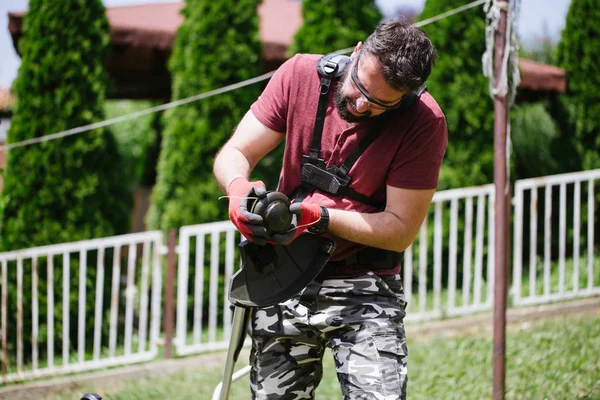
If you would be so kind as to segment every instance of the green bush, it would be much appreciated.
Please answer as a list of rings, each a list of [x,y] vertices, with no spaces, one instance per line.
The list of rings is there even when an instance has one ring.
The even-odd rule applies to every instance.
[[[487,78],[482,75],[481,57],[485,50],[485,16],[480,8],[474,8],[422,27],[438,50],[439,60],[426,84],[429,91],[437,101],[447,118],[449,142],[440,177],[439,190],[487,184],[493,182],[493,120],[493,104],[489,94]],[[456,7],[456,2],[451,0],[427,0],[418,20],[424,20],[452,9]]]
[[[355,45],[360,41],[364,41],[375,28],[381,19],[381,14],[374,1],[368,1],[350,0],[343,2],[331,0],[303,0],[302,5],[303,25],[296,34],[293,42],[288,50],[290,56],[297,53],[304,53],[325,54]]]
[[[38,144],[13,149],[8,152],[3,191],[0,203],[0,250],[11,250],[63,242],[68,242],[125,233],[128,229],[131,194],[120,179],[120,159],[113,136],[105,128]],[[13,143],[42,136],[102,120],[106,77],[104,68],[109,40],[108,24],[101,0],[67,0],[59,2],[47,0],[31,0],[24,19],[23,36],[18,45],[23,60],[13,89],[16,95],[16,103],[7,141]],[[9,299],[8,326],[15,326],[16,311],[16,268],[9,268],[9,281],[12,285],[8,289]],[[31,274],[24,274],[23,304],[31,305]],[[30,341],[31,319],[24,322],[26,347]],[[77,313],[76,293],[71,298],[72,319]],[[46,281],[40,280],[40,293],[46,293]],[[45,321],[46,309],[40,309],[40,320]],[[62,271],[57,268],[55,279],[61,281]],[[71,271],[71,282],[77,282],[77,275]],[[61,314],[60,308],[55,308],[55,313]],[[45,269],[45,264],[41,263],[40,270]],[[93,327],[88,326],[88,335]]]
[[[128,230],[127,215],[131,200],[120,180],[120,160],[114,139],[106,129],[97,129],[92,131],[34,145],[13,149],[8,152],[2,201],[0,205],[0,232],[5,250],[114,235]],[[108,25],[101,1],[67,0],[59,4],[45,0],[32,0],[24,22],[24,35],[19,44],[22,62],[14,87],[16,98],[15,110],[7,138],[8,143],[14,143],[102,120],[106,78],[104,68],[108,42]]]
[[[162,113],[155,113],[120,122],[112,126],[112,130],[117,143],[117,147],[123,164],[121,179],[131,188],[139,186],[152,187],[156,180],[156,168],[160,143],[160,122]],[[112,100],[105,103],[106,117],[110,119],[147,109],[153,106],[151,101]]]
[[[558,172],[558,163],[551,151],[553,142],[559,135],[557,124],[547,110],[545,104],[540,102],[515,106],[512,111],[511,136],[514,163],[512,168],[515,173],[514,179],[522,179],[553,174]]]
[[[165,113],[163,135],[157,171],[157,182],[154,187],[147,221],[149,228],[167,230],[187,225],[227,219],[227,201],[218,199],[222,194],[212,174],[212,166],[216,152],[228,139],[237,124],[260,93],[259,86],[249,86],[172,109]],[[261,72],[262,50],[259,38],[257,6],[260,2],[254,0],[228,1],[186,0],[183,10],[184,20],[178,32],[169,65],[173,82],[173,101],[216,89],[258,76]],[[193,293],[193,278],[197,271],[192,263],[189,272],[188,293]],[[205,267],[204,285],[208,285],[209,267]],[[209,265],[210,250],[205,253],[205,265]],[[208,318],[208,302],[205,302],[204,318]],[[192,316],[193,305],[190,301],[187,315]],[[196,255],[192,250],[189,260],[195,260]],[[205,289],[204,296],[206,301],[209,292]],[[225,258],[221,258],[222,271]],[[219,316],[223,312],[219,306]]]
[[[600,28],[595,22],[600,15],[600,0],[573,0],[570,5],[561,39],[558,46],[557,55],[558,65],[565,69],[568,79],[568,85],[567,96],[563,97],[562,104],[568,119],[568,125],[563,133],[577,150],[581,159],[581,166],[585,169],[600,168],[600,118],[600,61]]]
[[[147,221],[151,229],[167,229],[193,224],[225,219],[227,215],[227,202],[217,200],[221,194],[212,174],[212,165],[216,152],[225,142],[252,102],[256,100],[260,89],[256,86],[249,86],[172,109],[165,114],[165,126],[159,159],[157,181],[153,193]],[[173,100],[179,99],[216,89],[257,76],[261,71],[262,52],[258,32],[258,18],[256,10],[259,0],[226,1],[187,0],[183,9],[184,21],[178,32],[169,66],[173,81]]]

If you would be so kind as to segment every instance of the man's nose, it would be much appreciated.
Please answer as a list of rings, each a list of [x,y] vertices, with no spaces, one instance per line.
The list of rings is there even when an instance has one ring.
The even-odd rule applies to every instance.
[[[368,103],[361,95],[356,101],[356,110],[360,113],[362,113],[368,111],[369,107]]]

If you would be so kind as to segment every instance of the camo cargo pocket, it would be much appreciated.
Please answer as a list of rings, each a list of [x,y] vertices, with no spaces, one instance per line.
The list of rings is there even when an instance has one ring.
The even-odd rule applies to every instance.
[[[396,332],[388,332],[376,333],[372,336],[375,347],[377,351],[378,364],[381,377],[382,394],[386,396],[397,394],[397,395],[404,394],[398,398],[404,398],[406,392],[407,376],[407,349],[403,330],[400,326]]]

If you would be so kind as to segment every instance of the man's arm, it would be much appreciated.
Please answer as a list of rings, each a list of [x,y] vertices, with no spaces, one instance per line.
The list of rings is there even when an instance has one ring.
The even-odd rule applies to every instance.
[[[235,179],[241,177],[248,179],[251,171],[262,158],[276,147],[284,139],[284,134],[272,130],[263,125],[249,110],[242,119],[229,140],[218,153],[214,161],[213,170],[216,180],[223,192],[227,192],[228,185]]]
[[[404,250],[411,244],[419,230],[425,217],[436,189],[404,189],[393,187],[388,185],[386,191],[387,198],[385,210],[378,213],[360,213],[349,211],[329,209],[330,218],[328,231],[335,236],[365,245],[400,252]]]

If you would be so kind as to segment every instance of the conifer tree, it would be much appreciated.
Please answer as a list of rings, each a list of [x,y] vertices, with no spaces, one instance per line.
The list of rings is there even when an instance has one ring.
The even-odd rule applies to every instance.
[[[235,127],[251,104],[257,98],[260,89],[257,84],[211,97],[172,109],[165,116],[165,124],[157,173],[157,183],[154,188],[147,224],[153,229],[167,229],[193,224],[227,219],[227,202],[218,200],[221,193],[212,174],[212,164],[216,153],[230,136]],[[172,75],[172,98],[176,100],[203,93],[255,77],[261,73],[262,51],[259,38],[257,6],[261,1],[253,0],[223,1],[197,0],[186,0],[183,10],[184,21],[178,31],[169,67]]]
[[[97,129],[58,139],[9,150],[0,205],[0,246],[3,251],[123,234],[128,230],[131,193],[120,178],[120,159],[114,138],[107,129]],[[105,63],[109,44],[108,23],[101,0],[29,0],[29,10],[24,18],[23,35],[18,44],[22,60],[13,89],[16,95],[16,103],[7,140],[9,144],[40,137],[102,120],[106,85]],[[44,351],[47,331],[43,323],[47,318],[46,300],[48,279],[46,264],[49,258],[40,258],[38,266],[38,291],[40,328],[38,340],[40,351]],[[14,264],[8,263],[8,327],[9,347],[15,346],[16,329],[17,269]],[[23,332],[32,332],[32,264],[30,259],[23,262],[22,300],[24,317],[22,323]],[[75,321],[77,311],[78,257],[71,257],[70,270],[70,318]],[[70,332],[62,332],[61,304],[57,302],[54,309],[56,317],[54,332],[55,338],[67,335],[71,338],[70,346],[76,346],[77,324],[70,323]],[[63,267],[56,259],[53,271],[55,288],[62,286]],[[96,269],[89,267],[86,274],[87,293],[93,293]],[[26,334],[24,344],[25,363],[30,356],[31,335]],[[86,305],[86,315],[93,315],[94,302],[93,297]],[[93,333],[93,324],[86,324],[87,337]],[[94,254],[88,253],[88,265],[95,261]],[[63,343],[55,340],[55,352],[59,351]]]
[[[30,146],[17,148],[8,151],[0,211],[0,236],[5,250],[108,236],[125,233],[128,228],[128,218],[131,196],[119,179],[120,160],[114,139],[107,129],[97,129],[92,131]],[[102,120],[106,83],[105,63],[109,44],[108,24],[101,0],[66,0],[59,2],[48,0],[30,0],[28,13],[24,17],[23,36],[19,43],[22,61],[14,87],[16,102],[7,140],[8,144],[39,137]]]
[[[382,17],[375,1],[350,0],[342,2],[331,0],[303,0],[302,7],[303,25],[296,34],[288,52],[290,56],[296,53],[304,53],[325,54],[356,45],[358,41],[364,41],[372,32],[380,21]]]
[[[558,65],[565,69],[568,79],[568,88],[567,93],[562,102],[566,109],[568,123],[564,128],[563,136],[567,136],[581,157],[581,166],[585,169],[600,168],[600,92],[600,28],[596,22],[596,17],[600,17],[600,0],[572,0],[567,14],[565,27],[557,51]]]
[[[439,58],[426,85],[446,115],[449,134],[449,142],[440,177],[439,190],[491,183],[493,178],[493,103],[489,95],[488,80],[482,73],[482,55],[485,50],[485,15],[479,6],[424,26],[424,30],[437,48]],[[457,3],[452,0],[427,0],[418,20],[424,20],[455,8]]]

